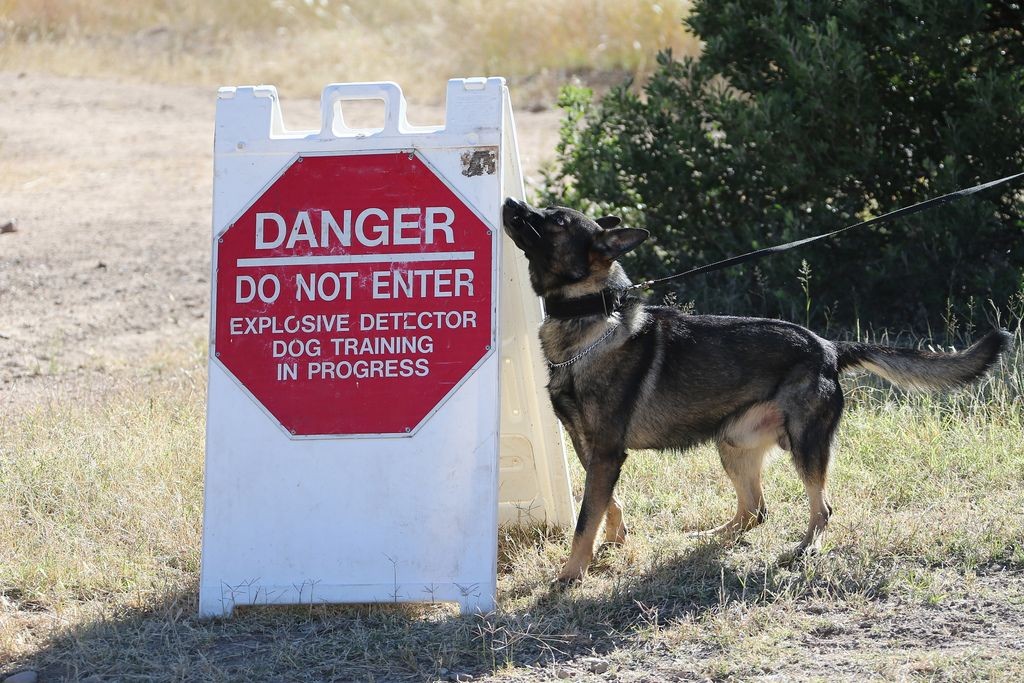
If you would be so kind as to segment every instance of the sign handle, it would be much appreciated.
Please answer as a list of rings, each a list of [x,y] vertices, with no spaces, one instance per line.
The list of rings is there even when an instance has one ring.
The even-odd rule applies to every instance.
[[[406,101],[400,87],[395,82],[362,82],[360,83],[337,83],[327,85],[322,92],[321,103],[322,123],[320,138],[326,140],[335,139],[346,133],[351,134],[361,132],[350,128],[345,124],[341,108],[337,106],[341,101],[372,100],[380,100],[384,102],[385,116],[384,125],[380,132],[387,136],[409,132],[406,117]]]

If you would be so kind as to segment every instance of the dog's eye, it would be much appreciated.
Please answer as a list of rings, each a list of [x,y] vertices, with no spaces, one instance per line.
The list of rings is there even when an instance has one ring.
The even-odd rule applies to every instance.
[[[554,215],[554,220],[557,225],[561,227],[566,227],[567,221],[565,217],[559,214]]]

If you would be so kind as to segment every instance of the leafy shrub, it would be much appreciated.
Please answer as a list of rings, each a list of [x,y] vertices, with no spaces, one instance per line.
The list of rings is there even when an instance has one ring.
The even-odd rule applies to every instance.
[[[665,275],[746,251],[827,231],[962,187],[1024,170],[1024,8],[1017,2],[860,0],[832,3],[791,0],[698,0],[685,23],[706,43],[701,58],[674,59],[670,51],[658,55],[659,68],[639,93],[627,83],[595,103],[589,90],[564,88],[559,105],[565,110],[557,168],[547,176],[543,199],[591,210],[621,213],[628,224],[649,229],[654,237],[627,265],[633,277]],[[668,287],[681,300],[693,300],[701,311],[779,316],[817,325],[851,326],[856,320],[899,328],[941,326],[943,317],[971,315],[989,299],[1005,303],[1024,283],[1024,183],[1015,183],[898,222],[848,233],[837,239]]]

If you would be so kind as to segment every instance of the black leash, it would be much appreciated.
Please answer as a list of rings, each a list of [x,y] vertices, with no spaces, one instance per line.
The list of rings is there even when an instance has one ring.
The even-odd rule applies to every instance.
[[[908,216],[1013,180],[1024,176],[1023,172],[933,198],[851,225],[833,231],[735,256],[673,275],[634,284],[622,289],[608,289],[573,299],[545,298],[544,302],[546,316],[565,320],[596,315],[610,315],[618,310],[625,301],[634,298],[627,293],[634,289],[645,288],[668,281],[714,271],[755,260],[768,255],[782,252],[817,241],[835,236],[848,230],[888,222],[904,216]]]
[[[1018,173],[1009,176],[926,200],[908,207],[900,208],[889,213],[829,232],[779,245],[768,247],[699,267],[680,273],[631,285],[626,291],[639,288],[649,288],[654,285],[671,280],[705,273],[752,261],[768,255],[785,251],[817,241],[835,236],[848,230],[891,221],[897,218],[914,214],[931,208],[1022,177],[1024,173]]]

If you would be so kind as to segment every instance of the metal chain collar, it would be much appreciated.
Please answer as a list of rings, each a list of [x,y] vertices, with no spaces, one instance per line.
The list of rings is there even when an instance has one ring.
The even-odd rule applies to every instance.
[[[568,360],[558,363],[554,363],[547,361],[548,366],[552,368],[558,368],[570,365],[578,361],[589,353],[621,326],[621,323],[610,327],[610,328],[598,339],[583,350]]]

